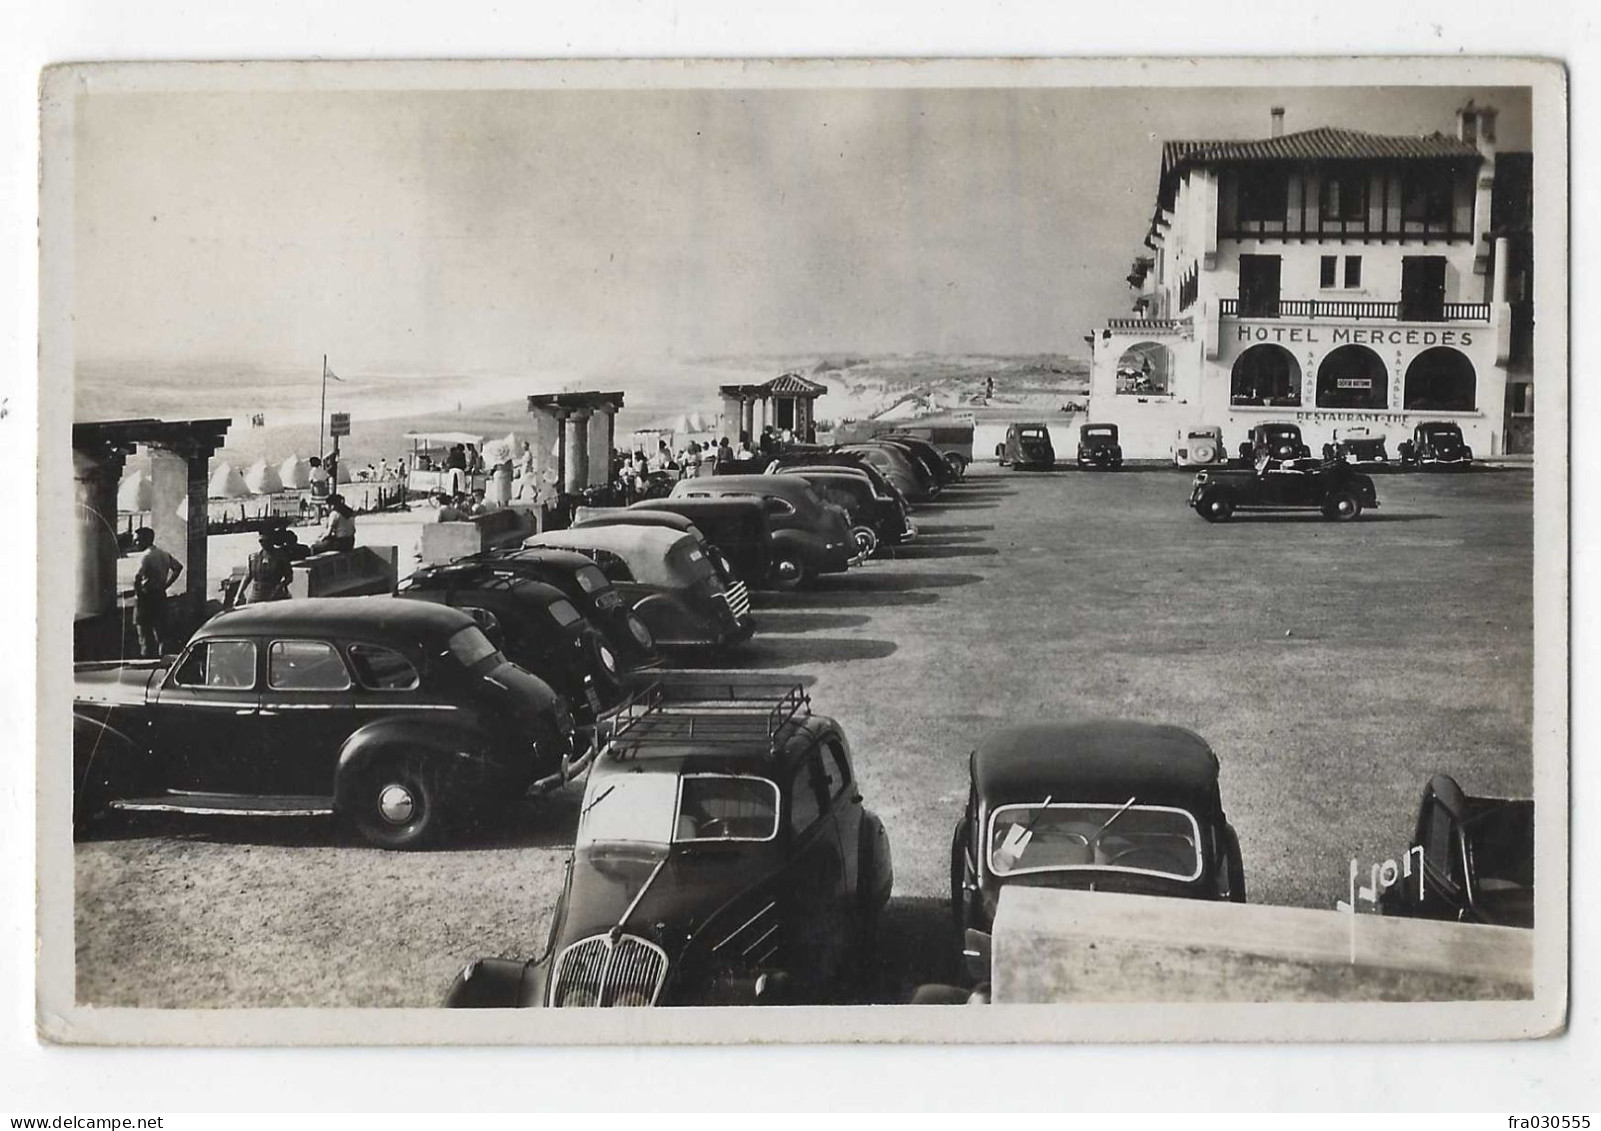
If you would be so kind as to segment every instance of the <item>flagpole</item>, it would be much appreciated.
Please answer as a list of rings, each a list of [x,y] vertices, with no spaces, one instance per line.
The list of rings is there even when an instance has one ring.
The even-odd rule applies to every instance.
[[[319,462],[324,457],[324,444],[327,418],[326,413],[327,357],[326,353],[323,357],[321,392],[321,402],[319,424]]]

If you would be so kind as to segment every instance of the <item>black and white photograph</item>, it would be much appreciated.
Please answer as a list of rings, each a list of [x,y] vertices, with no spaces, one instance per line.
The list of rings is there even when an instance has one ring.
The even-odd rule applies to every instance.
[[[41,496],[40,748],[41,1033],[63,1043],[545,1043],[1510,1039],[1560,1033],[1568,1000],[1567,133],[1565,74],[1552,63],[1444,59],[1188,66],[1124,63],[73,64],[42,83]]]

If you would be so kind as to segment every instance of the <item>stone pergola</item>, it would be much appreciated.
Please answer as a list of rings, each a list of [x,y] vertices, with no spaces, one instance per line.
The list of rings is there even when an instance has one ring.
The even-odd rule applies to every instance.
[[[175,625],[192,625],[200,620],[207,598],[207,490],[210,457],[221,446],[232,421],[228,419],[167,421],[150,418],[74,423],[72,436],[77,544],[76,624],[92,635],[95,622],[107,622],[120,631],[117,584],[118,487],[128,456],[141,446],[149,451],[153,498],[150,523],[157,544],[184,566],[182,594],[172,593],[171,612]]]
[[[763,384],[722,386],[719,390],[723,408],[721,434],[736,446],[743,431],[755,443],[762,429],[769,426],[779,430],[789,429],[798,440],[809,441],[815,437],[815,399],[828,391],[826,386],[791,371]]]
[[[586,487],[605,484],[610,480],[610,457],[615,444],[615,415],[623,406],[625,393],[585,391],[527,396],[527,411],[534,416],[535,438],[532,445],[536,464],[536,474],[543,483],[547,469],[554,467],[556,483],[562,493],[573,494]],[[591,458],[597,448],[600,458]]]

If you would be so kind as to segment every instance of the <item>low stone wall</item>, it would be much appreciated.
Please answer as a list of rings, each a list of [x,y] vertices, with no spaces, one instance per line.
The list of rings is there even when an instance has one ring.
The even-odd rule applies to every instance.
[[[1350,914],[1344,912],[1012,886],[1002,892],[991,949],[993,1000],[998,1003],[1441,1001],[1532,998],[1533,994],[1533,932],[1528,930]]]

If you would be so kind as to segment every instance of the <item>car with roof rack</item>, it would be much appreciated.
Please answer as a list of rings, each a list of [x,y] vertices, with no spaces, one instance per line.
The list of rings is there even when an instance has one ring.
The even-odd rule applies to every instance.
[[[369,843],[396,850],[435,844],[453,820],[482,812],[572,777],[575,724],[564,700],[549,685],[507,660],[468,613],[460,610],[388,596],[273,601],[218,614],[199,629],[179,655],[154,661],[80,663],[74,667],[74,814],[80,826],[104,810],[254,817],[335,817],[348,821]]]
[[[984,737],[969,757],[969,796],[952,838],[950,876],[954,933],[971,977],[980,984],[988,980],[988,942],[1002,890],[1011,884],[1245,902],[1245,872],[1238,837],[1225,814],[1218,785],[1219,759],[1202,737],[1184,728],[1122,719],[1031,723],[1003,729]]]
[[[894,883],[889,843],[881,819],[864,807],[849,743],[838,721],[811,712],[809,696],[799,684],[757,682],[656,684],[608,720],[608,746],[589,771],[572,855],[544,953],[528,962],[487,957],[469,964],[450,987],[444,1004],[460,1008],[773,1004],[835,1001],[858,990],[874,969],[878,923]]]
[[[749,639],[755,630],[747,588],[737,580],[726,586],[696,537],[680,531],[658,527],[618,525],[546,532],[525,538],[524,548],[569,550],[590,558],[647,627],[655,640],[664,644],[728,646]]]

